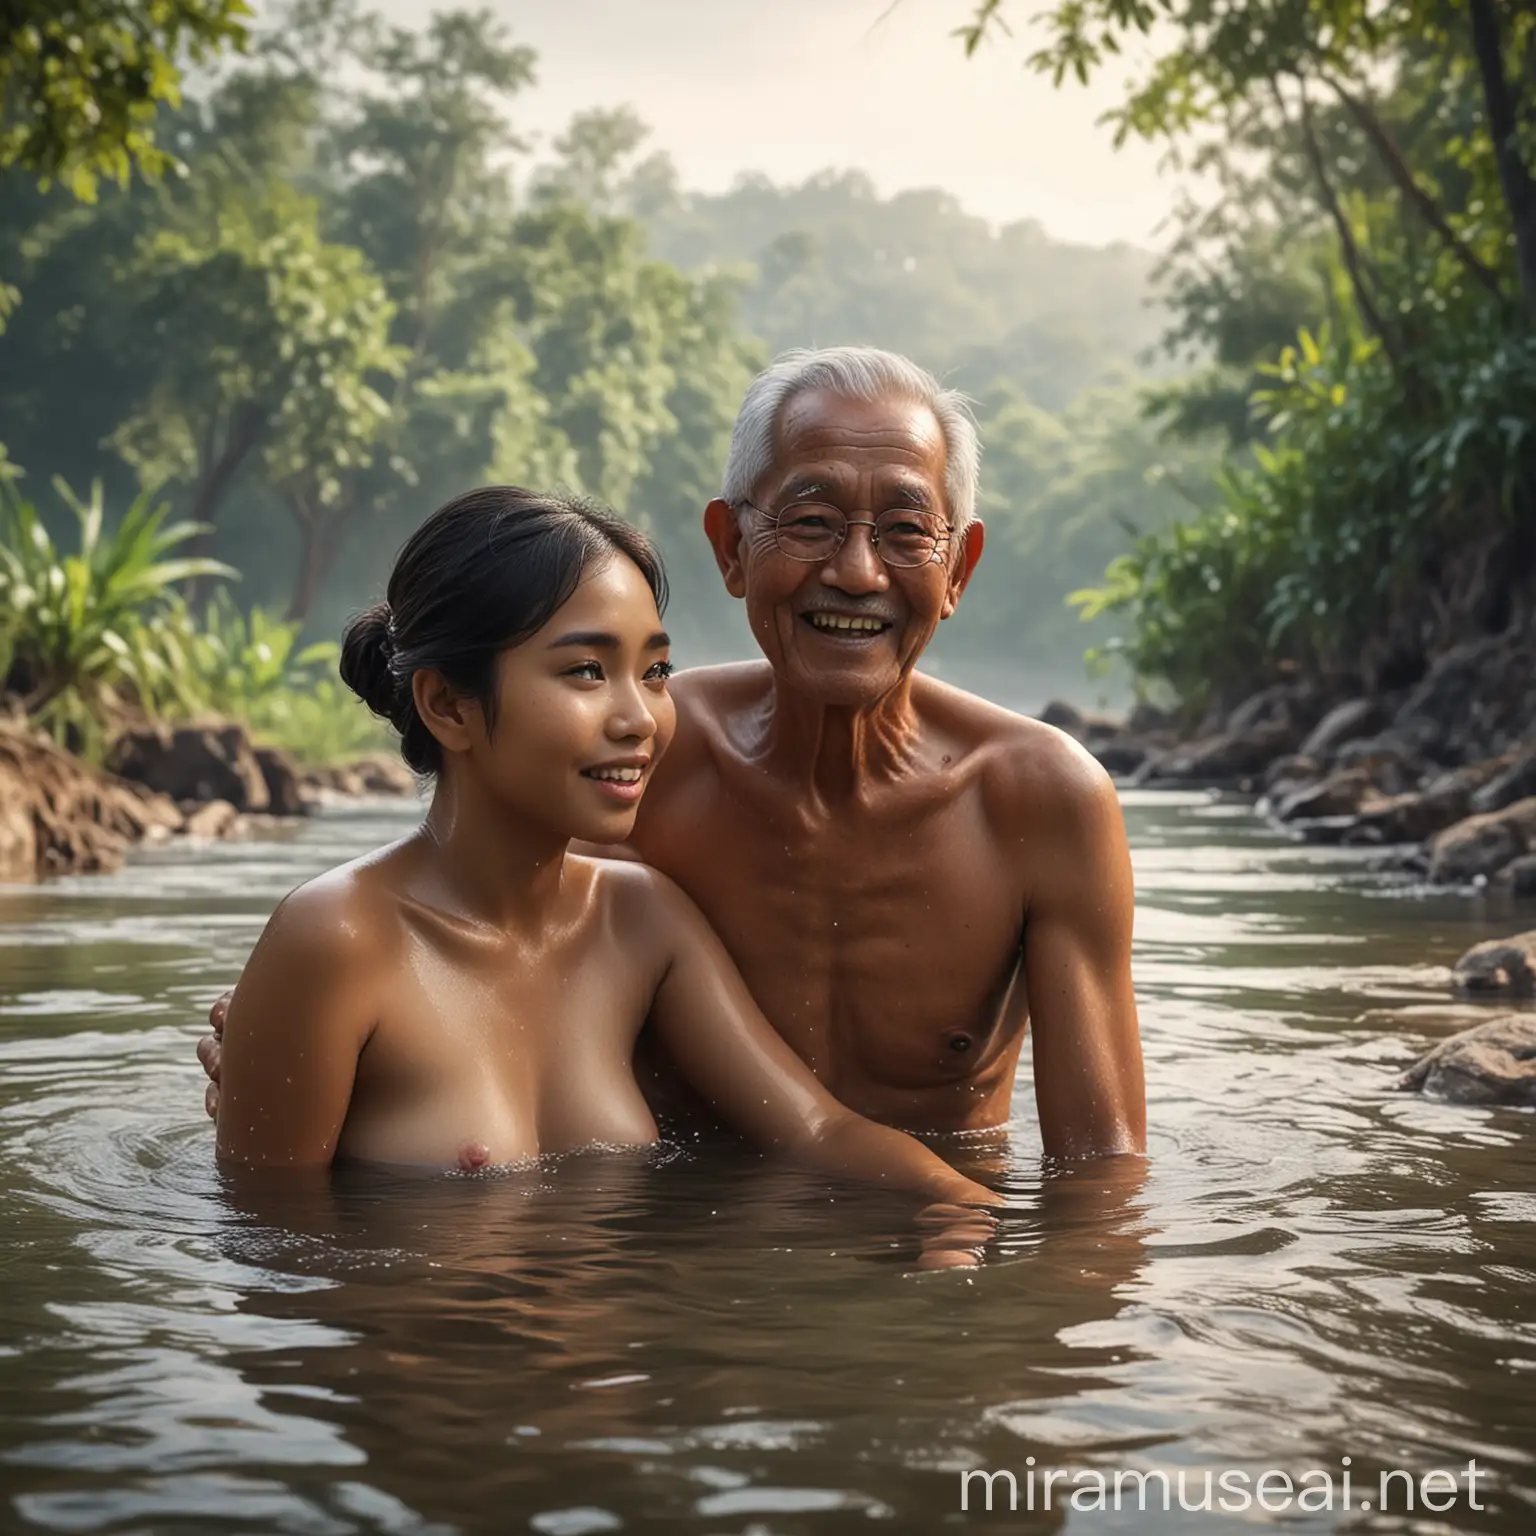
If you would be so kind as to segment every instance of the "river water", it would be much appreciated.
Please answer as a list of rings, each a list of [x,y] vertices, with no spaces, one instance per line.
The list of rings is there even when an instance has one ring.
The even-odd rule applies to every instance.
[[[1467,945],[1515,922],[1474,895],[1430,895],[1384,884],[1364,854],[1286,843],[1240,806],[1207,796],[1126,795],[1138,879],[1137,963],[1153,1154],[1143,1178],[1042,1174],[1026,1056],[1003,1184],[1012,1204],[980,1269],[916,1274],[910,1210],[895,1199],[827,1185],[724,1147],[576,1158],[497,1179],[347,1177],[303,1198],[227,1188],[216,1171],[192,1046],[208,1001],[233,979],[276,898],[306,876],[399,833],[406,810],[366,806],[319,817],[287,841],[146,853],[117,875],[0,889],[0,1529],[74,1532],[423,1533],[652,1531],[780,1536],[838,1531],[1047,1530],[1531,1532],[1536,1511],[1536,1116],[1430,1104],[1392,1091],[1395,1072],[1452,1024],[1418,1011],[1448,1001],[1447,967]],[[996,1478],[992,1514],[971,1468],[1014,1474],[1020,1510]]]

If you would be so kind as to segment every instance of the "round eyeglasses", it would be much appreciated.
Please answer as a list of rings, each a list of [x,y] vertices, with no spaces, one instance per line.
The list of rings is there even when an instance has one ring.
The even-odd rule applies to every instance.
[[[776,547],[789,559],[810,563],[824,561],[840,550],[850,527],[869,527],[872,547],[888,567],[917,569],[934,561],[951,536],[947,520],[938,514],[913,508],[891,508],[872,519],[850,519],[838,508],[814,501],[794,502],[775,514],[745,499],[741,504],[773,524]]]

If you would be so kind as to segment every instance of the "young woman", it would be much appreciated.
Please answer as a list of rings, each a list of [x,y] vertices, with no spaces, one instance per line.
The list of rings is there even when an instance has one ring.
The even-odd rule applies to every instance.
[[[640,864],[577,857],[569,842],[620,843],[629,833],[648,778],[673,732],[662,568],[641,533],[589,505],[503,486],[461,495],[431,516],[400,552],[384,602],[351,622],[340,668],[349,686],[400,731],[405,761],[436,780],[431,808],[417,832],[302,886],[278,907],[244,971],[224,1024],[217,1139],[220,1158],[247,1165],[320,1166],[340,1156],[388,1163],[471,1167],[595,1144],[653,1143],[658,1131],[632,1066],[638,1032],[649,1017],[668,1057],[723,1117],[756,1142],[826,1171],[906,1187],[937,1203],[992,1204],[998,1199],[902,1132],[870,1122],[838,1104],[762,1017],[721,944],[691,902],[665,878]]]

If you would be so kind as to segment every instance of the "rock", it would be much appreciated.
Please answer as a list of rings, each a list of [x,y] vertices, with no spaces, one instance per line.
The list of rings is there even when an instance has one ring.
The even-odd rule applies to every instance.
[[[1263,726],[1284,727],[1294,732],[1299,741],[1306,728],[1300,721],[1311,714],[1315,706],[1308,691],[1294,684],[1280,683],[1264,689],[1245,700],[1234,709],[1226,719],[1225,734],[1243,735]]]
[[[1393,731],[1444,762],[1467,762],[1502,751],[1527,733],[1536,714],[1536,654],[1525,640],[1514,634],[1499,634],[1464,641],[1442,653],[1403,702],[1393,720]]]
[[[1285,793],[1291,793],[1322,778],[1324,773],[1323,765],[1315,759],[1301,754],[1292,753],[1275,759],[1264,772],[1264,789],[1277,800]]]
[[[415,797],[418,793],[418,779],[402,759],[392,754],[379,754],[358,760],[351,766],[360,776],[366,793],[404,797]]]
[[[218,840],[232,836],[241,815],[235,806],[228,801],[214,800],[203,804],[187,816],[183,830],[188,837],[205,840]]]
[[[1531,748],[1519,756],[1500,773],[1475,792],[1471,799],[1471,809],[1478,814],[1493,812],[1524,798],[1536,796],[1536,748]]]
[[[346,763],[304,767],[301,771],[301,785],[308,794],[360,797],[369,795],[415,797],[419,791],[416,777],[400,757],[379,754]]]
[[[1426,791],[1389,796],[1362,809],[1357,824],[1365,840],[1391,843],[1406,842],[1423,842],[1466,816],[1468,797],[1465,792],[1444,791],[1433,794]]]
[[[1271,762],[1293,750],[1297,735],[1295,728],[1288,723],[1257,725],[1246,731],[1229,731],[1162,754],[1151,765],[1144,782],[1173,782],[1195,784],[1224,784],[1262,775]]]
[[[1317,783],[1299,789],[1276,801],[1274,814],[1279,821],[1356,816],[1367,802],[1378,802],[1383,798],[1376,790],[1369,773],[1361,768],[1337,771]]]
[[[125,848],[157,829],[180,825],[180,815],[170,801],[101,772],[67,754],[45,738],[22,729],[0,728],[0,876],[27,879],[48,874],[103,872],[119,867]]]
[[[1385,724],[1384,712],[1375,700],[1358,698],[1337,705],[1327,713],[1306,738],[1299,749],[1301,754],[1316,758],[1328,757],[1340,746],[1353,739],[1372,735]]]
[[[210,725],[147,725],[130,729],[118,737],[108,753],[107,766],[111,772],[181,801],[226,800],[242,811],[267,811],[270,797],[263,772],[243,726],[233,723]]]
[[[1415,1090],[1459,1104],[1536,1106],[1536,1016],[1511,1013],[1463,1031],[1436,1045],[1403,1074],[1397,1085],[1400,1089]]]
[[[1145,763],[1149,755],[1148,748],[1128,738],[1088,743],[1088,749],[1106,771],[1117,777],[1133,774]]]
[[[1047,703],[1038,718],[1044,723],[1065,731],[1076,737],[1081,735],[1085,722],[1083,714],[1073,704],[1060,700],[1053,700]]]
[[[1172,715],[1143,701],[1138,700],[1126,722],[1126,729],[1131,735],[1142,736],[1169,731],[1174,727],[1175,721]]]
[[[301,774],[296,760],[288,753],[279,748],[261,747],[256,749],[255,756],[267,789],[268,799],[267,809],[270,814],[286,816],[298,816],[308,813],[309,805],[302,792]]]
[[[1453,986],[1461,992],[1483,994],[1498,993],[1516,996],[1536,995],[1536,929],[1503,939],[1486,941],[1468,950],[1455,964],[1452,975]]]
[[[1432,765],[1405,743],[1389,734],[1349,741],[1338,748],[1333,759],[1335,769],[1360,767],[1370,772],[1374,783],[1385,795],[1401,795],[1416,789],[1433,771]]]
[[[1491,877],[1525,851],[1525,841],[1517,825],[1496,814],[1467,817],[1431,838],[1429,880],[1437,884],[1467,884],[1480,877]]]
[[[1499,880],[1508,886],[1512,895],[1518,898],[1536,898],[1536,854],[1528,854],[1514,860],[1499,873]]]

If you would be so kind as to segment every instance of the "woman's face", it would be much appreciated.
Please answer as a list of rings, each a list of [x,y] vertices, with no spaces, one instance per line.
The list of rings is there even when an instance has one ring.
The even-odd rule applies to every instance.
[[[492,731],[478,730],[470,755],[501,801],[561,835],[599,843],[620,842],[630,834],[648,778],[673,735],[676,713],[667,688],[669,645],[651,590],[637,565],[618,553],[588,566],[575,592],[542,629],[500,657],[497,713]]]

